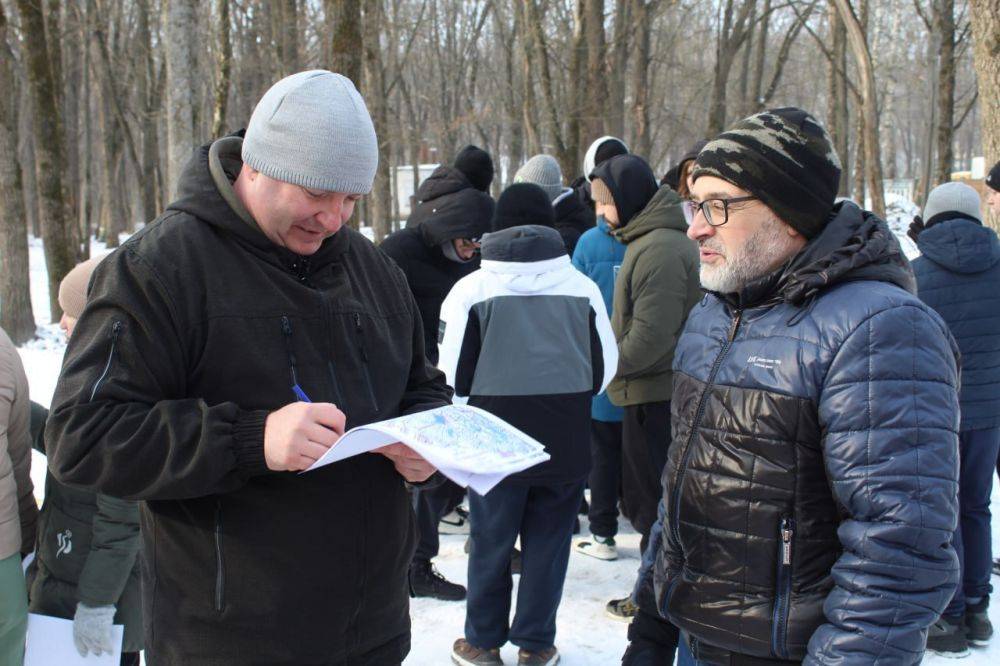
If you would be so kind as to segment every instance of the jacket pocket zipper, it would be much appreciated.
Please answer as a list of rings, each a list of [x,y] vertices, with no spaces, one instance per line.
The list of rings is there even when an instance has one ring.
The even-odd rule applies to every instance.
[[[361,356],[362,362],[363,375],[369,398],[374,408],[375,413],[378,414],[380,410],[378,402],[374,392],[369,366],[369,361],[364,342],[364,332],[362,327],[360,314],[354,312],[354,317],[358,342],[359,352]]]
[[[776,579],[776,586],[772,625],[772,650],[775,656],[781,659],[788,659],[787,642],[787,625],[790,606],[794,528],[794,520],[785,517],[781,519],[779,530],[779,548]]]
[[[220,613],[223,609],[225,576],[224,575],[222,545],[222,509],[221,500],[217,500],[215,516],[214,536],[216,561],[216,574],[214,604],[215,610]]]
[[[92,390],[90,398],[91,403],[95,398],[97,392],[102,384],[109,374],[115,354],[117,343],[122,327],[122,323],[116,319],[112,325],[110,350],[106,364],[101,374],[94,384]]]

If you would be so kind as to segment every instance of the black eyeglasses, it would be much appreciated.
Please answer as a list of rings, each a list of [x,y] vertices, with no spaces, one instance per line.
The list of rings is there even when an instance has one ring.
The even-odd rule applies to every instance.
[[[741,203],[759,199],[754,196],[744,196],[725,199],[726,198],[713,198],[698,202],[691,200],[687,200],[686,203],[692,222],[699,209],[703,214],[707,223],[711,226],[716,227],[724,225],[728,222],[729,212],[729,206],[732,204]]]

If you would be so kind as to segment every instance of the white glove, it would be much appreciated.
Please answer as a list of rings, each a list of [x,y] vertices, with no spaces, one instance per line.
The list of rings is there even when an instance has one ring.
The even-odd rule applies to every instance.
[[[73,635],[75,646],[82,657],[86,657],[89,651],[96,655],[100,655],[103,653],[112,654],[114,650],[112,643],[112,626],[116,609],[114,605],[90,607],[78,602],[76,609],[73,624]]]

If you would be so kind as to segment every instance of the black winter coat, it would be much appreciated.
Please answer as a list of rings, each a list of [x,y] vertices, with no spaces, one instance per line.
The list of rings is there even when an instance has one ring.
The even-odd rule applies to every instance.
[[[555,216],[555,227],[562,237],[568,254],[572,256],[581,235],[588,230],[596,226],[596,218],[593,208],[585,206],[581,201],[575,190],[567,189],[564,194],[555,200],[553,204]]]
[[[471,186],[460,171],[443,165],[422,183],[417,194],[419,203],[412,213],[405,228],[387,237],[380,246],[381,250],[391,257],[403,271],[417,304],[423,323],[425,353],[432,364],[438,364],[438,325],[441,303],[458,280],[479,268],[480,259],[478,255],[467,263],[458,263],[445,256],[441,249],[441,244],[460,238],[479,238],[489,230],[494,206],[492,198]]]
[[[757,657],[804,660],[809,664],[917,664],[922,657],[928,628],[947,605],[959,576],[951,539],[957,520],[958,394],[957,349],[941,318],[913,295],[914,281],[897,242],[884,222],[844,202],[824,231],[785,267],[747,287],[739,296],[708,295],[691,313],[675,354],[672,411],[673,440],[664,474],[665,528],[654,574],[659,610],[697,643]],[[695,656],[706,664],[729,663],[704,654]]]
[[[179,198],[166,212],[102,262],[92,280],[89,303],[70,341],[46,433],[50,467],[59,480],[115,496],[142,499],[143,599],[148,664],[346,664],[399,662],[408,653],[410,631],[406,575],[416,539],[413,516],[404,482],[387,457],[363,454],[303,475],[268,471],[264,460],[263,435],[267,414],[296,400],[291,387],[297,383],[313,400],[336,403],[347,415],[348,427],[449,404],[451,395],[440,373],[425,362],[421,321],[401,271],[365,238],[346,226],[305,259],[271,243],[256,226],[234,213],[230,182],[210,173],[210,149],[205,145],[189,163],[179,185]],[[239,169],[238,144],[227,157],[230,180]]]

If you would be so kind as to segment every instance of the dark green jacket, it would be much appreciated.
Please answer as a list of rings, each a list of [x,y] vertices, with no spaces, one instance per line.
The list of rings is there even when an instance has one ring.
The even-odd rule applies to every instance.
[[[143,648],[142,618],[138,554],[140,546],[139,511],[137,502],[118,499],[61,484],[47,472],[44,502],[40,513],[35,559],[29,570],[30,611],[67,619],[73,619],[78,600],[89,606],[116,606],[115,624],[125,624],[124,652],[137,652]],[[34,447],[44,454],[43,428],[47,410],[32,402],[32,435]]]
[[[701,297],[697,244],[686,236],[687,225],[683,216],[682,201],[674,191],[665,186],[660,188],[645,208],[623,227],[614,231],[613,235],[628,247],[615,283],[612,324],[619,347],[618,372],[606,392],[614,404],[624,406],[670,400],[672,391],[672,365],[675,346],[689,312]]]

